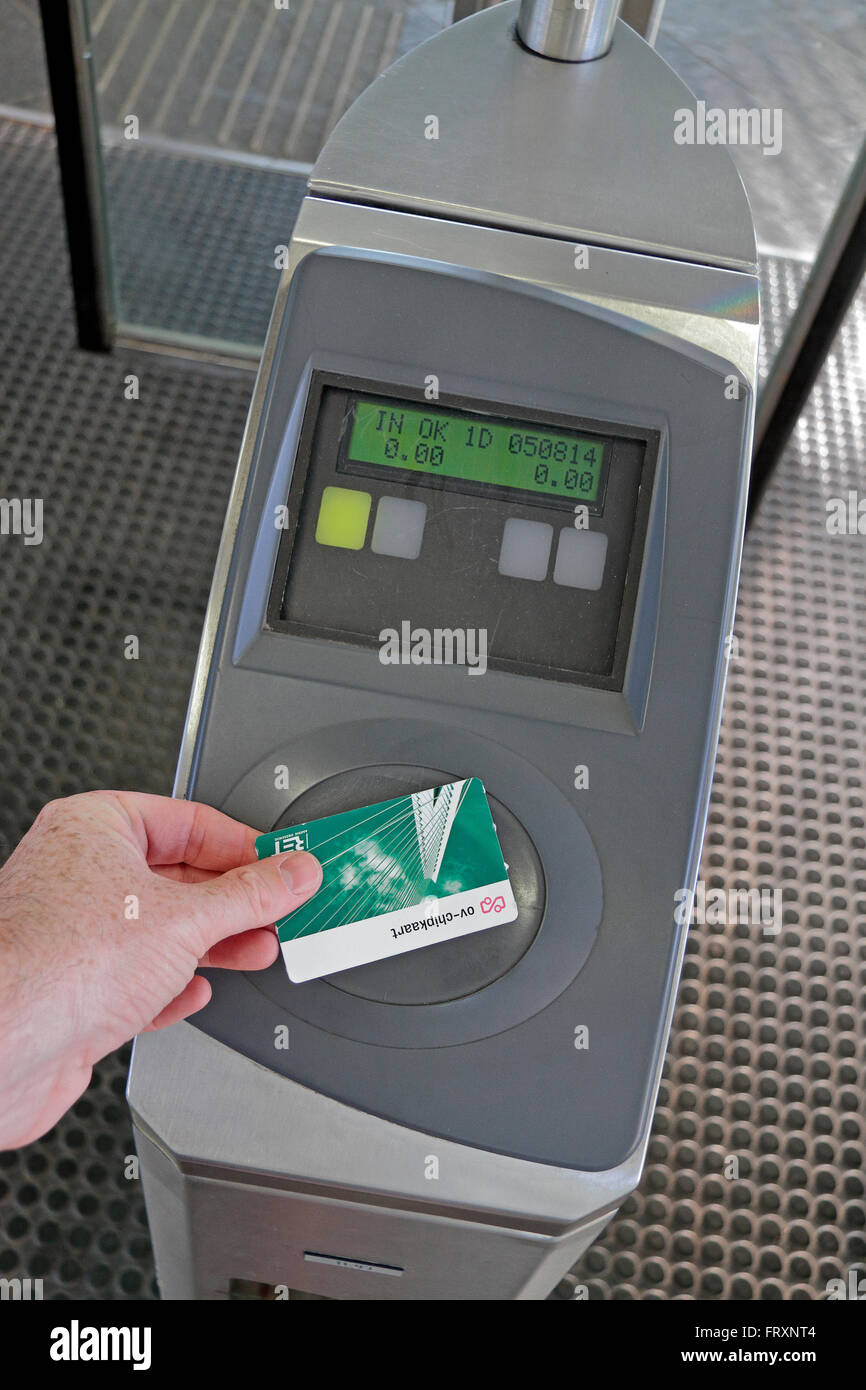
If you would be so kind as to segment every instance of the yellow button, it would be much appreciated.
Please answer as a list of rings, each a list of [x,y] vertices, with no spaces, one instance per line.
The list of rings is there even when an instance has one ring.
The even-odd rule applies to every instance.
[[[331,486],[327,486],[323,492],[316,528],[315,539],[319,544],[356,550],[363,549],[372,499],[369,492]]]

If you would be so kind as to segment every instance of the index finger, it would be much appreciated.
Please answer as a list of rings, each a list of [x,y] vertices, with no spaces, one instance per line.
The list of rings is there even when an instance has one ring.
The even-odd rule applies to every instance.
[[[201,869],[222,872],[256,860],[255,840],[260,832],[203,803],[143,793],[117,792],[117,798],[145,841],[147,862],[154,866],[184,863]]]

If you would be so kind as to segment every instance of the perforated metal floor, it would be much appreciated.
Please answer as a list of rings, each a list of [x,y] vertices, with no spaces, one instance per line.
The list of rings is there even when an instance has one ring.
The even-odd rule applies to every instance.
[[[593,1298],[822,1298],[828,1281],[866,1258],[862,1098],[866,965],[866,828],[864,820],[866,537],[827,534],[825,499],[865,489],[866,297],[850,314],[747,543],[723,733],[702,872],[707,885],[783,887],[786,922],[779,937],[761,937],[757,928],[696,927],[692,932],[645,1177],[638,1192],[553,1297],[568,1298],[580,1282]],[[168,792],[220,527],[251,386],[249,376],[210,372],[124,352],[98,359],[75,351],[53,144],[47,132],[7,124],[0,135],[0,496],[44,497],[46,542],[38,548],[0,542],[0,730],[0,856],[6,856],[47,798],[105,784]],[[46,1299],[154,1297],[152,1263],[139,1184],[124,1175],[132,1141],[123,1095],[127,1050],[101,1062],[87,1094],[44,1140],[0,1158],[0,1275],[43,1278]],[[806,272],[797,262],[766,263],[767,347],[772,346]],[[216,296],[237,249],[217,238],[203,246]],[[140,375],[140,400],[124,401],[124,377]],[[140,637],[141,660],[124,661],[123,638]]]

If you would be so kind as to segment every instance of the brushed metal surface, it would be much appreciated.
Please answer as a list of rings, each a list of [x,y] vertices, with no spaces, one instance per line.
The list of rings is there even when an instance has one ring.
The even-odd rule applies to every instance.
[[[754,270],[756,250],[749,208],[739,176],[726,148],[675,143],[675,112],[695,106],[692,93],[648,45],[624,23],[618,24],[611,51],[603,61],[575,64],[548,62],[525,50],[515,39],[516,0],[508,0],[435,36],[394,65],[367,89],[335,129],[311,174],[311,193],[432,215],[743,270]]]
[[[136,1125],[185,1172],[324,1195],[436,1213],[487,1224],[501,1224],[523,1230],[558,1234],[614,1209],[638,1181],[643,1153],[637,1149],[624,1164],[606,1172],[584,1173],[495,1154],[427,1135],[340,1103],[262,1067],[186,1023],[136,1038],[127,1096]],[[425,1178],[425,1159],[432,1154],[438,1157],[439,1177],[434,1183]]]

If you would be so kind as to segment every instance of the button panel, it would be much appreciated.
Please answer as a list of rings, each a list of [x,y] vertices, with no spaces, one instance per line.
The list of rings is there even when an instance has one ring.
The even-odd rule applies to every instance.
[[[560,532],[553,577],[555,584],[592,591],[601,589],[608,546],[608,536],[604,532],[567,528]]]
[[[506,520],[503,533],[498,565],[499,573],[509,577],[539,581],[546,579],[553,536],[553,527],[549,524],[516,517]]]
[[[382,496],[378,504],[371,545],[374,553],[412,560],[420,555],[427,513],[427,503],[391,496]]]
[[[323,490],[315,534],[315,541],[321,545],[361,551],[365,543],[368,520],[373,498],[370,492],[327,485]]]

